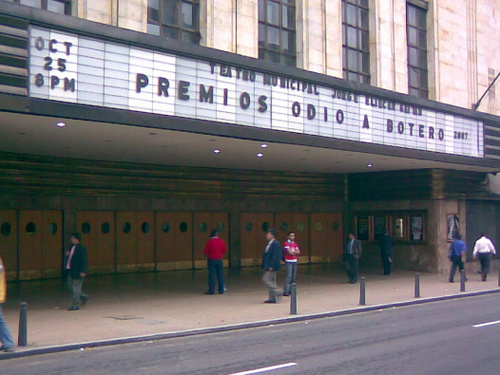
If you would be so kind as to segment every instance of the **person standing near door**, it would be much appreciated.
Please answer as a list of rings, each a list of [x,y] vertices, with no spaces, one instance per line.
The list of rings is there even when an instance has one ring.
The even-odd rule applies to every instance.
[[[349,235],[349,240],[346,246],[344,255],[345,261],[345,265],[347,273],[349,278],[348,282],[352,284],[357,283],[359,267],[359,261],[361,257],[362,253],[362,245],[361,241],[356,238],[355,234],[351,232]]]
[[[265,303],[276,303],[280,294],[277,284],[277,272],[280,268],[282,249],[280,244],[277,239],[277,231],[271,228],[266,234],[266,238],[268,241],[264,251],[262,263],[262,268],[264,272],[262,280],[269,290],[269,299],[265,301]]]
[[[298,245],[295,239],[295,233],[292,231],[288,233],[288,238],[284,246],[283,250],[284,254],[284,258],[286,265],[286,276],[284,288],[283,292],[283,296],[289,296],[290,294],[291,284],[296,282],[297,264],[298,263],[297,256],[300,255],[300,250]]]
[[[85,246],[81,244],[82,236],[79,232],[74,232],[70,238],[72,245],[70,249],[67,253],[66,270],[68,287],[72,294],[72,306],[67,310],[72,311],[80,310],[80,302],[82,306],[87,302],[88,296],[82,291],[83,281],[87,274],[88,263],[87,250]]]
[[[211,295],[215,294],[216,278],[218,283],[218,294],[224,294],[225,290],[223,263],[223,256],[227,251],[227,247],[224,241],[218,237],[218,230],[213,229],[210,235],[210,239],[207,243],[204,249],[204,253],[207,257],[207,263],[209,271],[209,281],[208,279],[209,289],[204,293]]]
[[[481,237],[476,241],[473,252],[473,256],[475,259],[478,255],[481,265],[481,273],[482,281],[486,281],[490,268],[490,260],[491,256],[497,254],[494,246],[490,239],[486,237],[486,233],[481,233]]]
[[[0,257],[0,340],[2,344],[0,348],[0,351],[13,352],[15,345],[14,340],[10,330],[3,316],[2,305],[7,299],[7,284],[6,273],[2,259]]]

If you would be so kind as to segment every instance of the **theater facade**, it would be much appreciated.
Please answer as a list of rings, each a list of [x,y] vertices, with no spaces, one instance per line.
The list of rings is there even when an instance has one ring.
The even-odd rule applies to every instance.
[[[460,232],[467,241],[470,259],[472,246],[481,231],[500,244],[500,124],[498,98],[490,98],[490,109],[486,112],[368,84],[309,69],[272,62],[250,56],[168,38],[8,2],[0,1],[0,252],[12,281],[60,277],[64,254],[72,232],[79,230],[89,251],[90,275],[206,268],[202,250],[212,228],[217,228],[230,249],[226,262],[229,267],[259,266],[267,229],[276,228],[282,241],[292,229],[302,249],[300,263],[341,263],[345,239],[351,230],[364,242],[364,264],[380,265],[377,239],[387,230],[396,238],[395,268],[444,273],[448,269],[447,250],[452,237]]]

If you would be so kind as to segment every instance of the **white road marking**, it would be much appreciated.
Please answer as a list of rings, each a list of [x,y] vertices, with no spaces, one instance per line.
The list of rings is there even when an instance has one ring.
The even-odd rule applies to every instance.
[[[475,325],[471,326],[474,328],[478,328],[492,325],[500,324],[500,320],[498,321],[489,322]]]
[[[229,374],[227,375],[246,375],[255,374],[259,373],[272,371],[284,368],[295,366],[298,364],[296,363],[288,363],[284,364],[278,365],[268,367],[241,372]]]

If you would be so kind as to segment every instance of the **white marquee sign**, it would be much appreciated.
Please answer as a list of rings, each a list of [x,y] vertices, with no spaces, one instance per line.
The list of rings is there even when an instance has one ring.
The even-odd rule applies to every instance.
[[[30,29],[30,96],[45,99],[206,120],[347,140],[474,157],[483,157],[483,123],[466,118],[420,108],[403,103],[363,94],[358,94],[277,75],[272,75],[213,62],[186,58],[173,55],[36,27]]]

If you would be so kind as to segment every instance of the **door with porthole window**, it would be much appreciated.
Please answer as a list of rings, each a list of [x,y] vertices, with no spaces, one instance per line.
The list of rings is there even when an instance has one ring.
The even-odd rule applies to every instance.
[[[228,263],[227,260],[229,256],[229,237],[228,222],[229,214],[226,212],[195,212],[193,215],[193,223],[194,229],[193,238],[193,246],[194,268],[206,268],[207,266],[206,258],[203,252],[204,248],[210,237],[211,231],[214,229],[218,230],[219,236],[226,244],[228,251],[224,257],[224,262],[227,267]]]
[[[311,227],[310,232],[310,246],[311,262],[315,263],[326,262],[341,262],[343,255],[344,234],[343,233],[343,213],[314,213],[310,216],[311,218],[310,223]]]
[[[260,265],[261,263],[263,252],[267,244],[266,233],[268,230],[274,228],[274,213],[242,213],[240,217],[241,255],[241,262],[242,266]]]
[[[15,210],[0,210],[0,255],[3,261],[6,270],[7,280],[12,281],[18,279],[18,257],[17,253],[18,237],[18,212]]]

